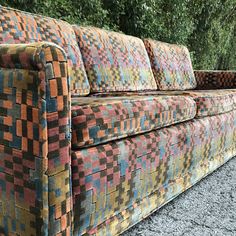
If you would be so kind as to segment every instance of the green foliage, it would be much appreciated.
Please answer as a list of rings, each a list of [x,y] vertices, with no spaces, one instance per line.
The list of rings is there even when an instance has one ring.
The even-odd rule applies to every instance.
[[[214,69],[236,69],[236,56],[235,45],[236,39],[235,35],[236,23],[236,0],[199,0],[194,4],[190,4],[189,8],[192,13],[193,11],[194,23],[195,28],[188,40],[190,46],[190,50],[194,52],[194,63],[197,68]]]
[[[8,1],[0,0],[0,4],[9,6],[23,10],[62,19],[72,23],[86,25],[90,25],[123,32],[132,35],[143,38],[148,37],[159,40],[172,43],[178,43],[186,45],[190,50],[193,61],[194,68],[201,69],[236,69],[236,0],[198,0],[194,1],[188,0],[95,0],[14,0]]]

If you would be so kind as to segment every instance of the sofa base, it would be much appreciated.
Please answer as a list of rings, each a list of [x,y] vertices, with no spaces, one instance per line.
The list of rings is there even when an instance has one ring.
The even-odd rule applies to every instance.
[[[139,202],[137,202],[131,207],[112,217],[108,220],[88,232],[89,235],[102,235],[100,236],[109,235],[118,235],[122,233],[141,221],[153,213],[185,191],[193,186],[202,179],[206,177],[235,156],[236,156],[236,147],[231,148],[215,156],[215,158],[211,160],[207,163],[203,163],[194,169],[195,173],[187,173],[182,177],[170,181],[169,180],[170,184],[164,188],[167,190],[167,194],[163,188],[161,188],[157,191],[151,194],[147,197]],[[196,177],[195,181],[188,181],[188,179],[195,175]],[[162,197],[164,193],[167,198],[165,199]],[[206,166],[209,166],[207,171]],[[194,184],[189,184],[192,182]]]
[[[140,135],[84,149],[78,150],[72,153],[72,179],[74,208],[74,235],[117,235],[141,220],[160,207],[190,187],[236,155],[236,110],[225,114],[197,119],[164,128]]]

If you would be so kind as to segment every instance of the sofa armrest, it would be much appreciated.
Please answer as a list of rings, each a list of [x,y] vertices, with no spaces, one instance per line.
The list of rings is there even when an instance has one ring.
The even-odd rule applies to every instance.
[[[195,70],[194,72],[197,83],[197,89],[236,89],[236,71],[219,71]]]
[[[0,226],[3,226],[2,231],[7,235],[69,235],[71,231],[72,217],[71,171],[70,144],[70,97],[67,58],[63,49],[54,44],[44,42],[40,43],[20,44],[0,44],[0,125],[1,129],[0,134],[0,182],[4,184],[0,186]],[[16,225],[11,224],[16,221]]]
[[[21,69],[36,70],[40,70],[48,61],[53,61],[52,56],[57,56],[57,61],[62,61],[66,62],[66,56],[63,49],[52,43],[41,42],[41,43],[18,44],[0,44],[0,67],[3,68]],[[52,50],[50,55],[49,50]]]

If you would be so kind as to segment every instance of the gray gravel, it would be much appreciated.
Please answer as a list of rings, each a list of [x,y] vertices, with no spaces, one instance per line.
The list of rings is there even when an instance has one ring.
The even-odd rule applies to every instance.
[[[141,222],[137,224],[121,235],[123,236],[132,236],[136,235],[149,236],[236,236],[236,157],[211,174],[187,191]]]

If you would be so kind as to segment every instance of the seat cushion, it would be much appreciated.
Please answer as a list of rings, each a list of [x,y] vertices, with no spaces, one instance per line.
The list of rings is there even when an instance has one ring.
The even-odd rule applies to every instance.
[[[141,39],[134,37],[93,27],[82,27],[74,26],[75,31],[81,51],[91,87],[92,92],[126,91],[152,90],[156,90],[157,86],[153,75],[149,59],[143,43]]]
[[[192,91],[186,91],[185,94],[190,96],[195,100],[197,107],[197,112],[196,117],[200,117],[209,116],[225,113],[234,110],[236,107],[236,90],[196,90]]]
[[[72,98],[72,142],[73,148],[83,147],[102,143],[113,140],[145,132],[188,120],[193,119],[196,113],[196,108],[194,100],[192,98],[183,96],[129,96],[127,97],[119,97],[95,98],[91,97],[83,98]]]
[[[50,18],[21,11],[13,9],[0,6],[0,44],[30,43],[43,41],[52,42],[58,45],[64,49],[67,55],[68,59],[68,64],[70,72],[71,79],[70,83],[71,91],[73,95],[85,95],[89,93],[90,89],[89,83],[87,77],[82,59],[81,53],[77,43],[76,37],[72,26],[66,22]]]
[[[225,113],[231,111],[236,108],[236,89],[222,89],[220,90],[199,90],[177,91],[150,91],[139,93],[135,93],[136,96],[172,96],[187,96],[192,97],[195,101],[197,106],[197,110],[196,117],[200,118],[201,117],[210,116]],[[111,96],[111,94],[107,93],[103,93],[105,94],[93,94],[92,96],[100,97],[104,97]],[[125,96],[133,96],[135,92],[124,92],[122,95]],[[112,95],[117,97],[121,96],[121,94],[117,93],[113,93]]]
[[[189,52],[187,48],[181,45],[170,44],[157,41],[149,39],[145,39],[144,42],[147,51],[151,62],[153,72],[159,89],[162,90],[184,90],[197,88],[196,87],[197,84],[195,79],[191,61]]]

